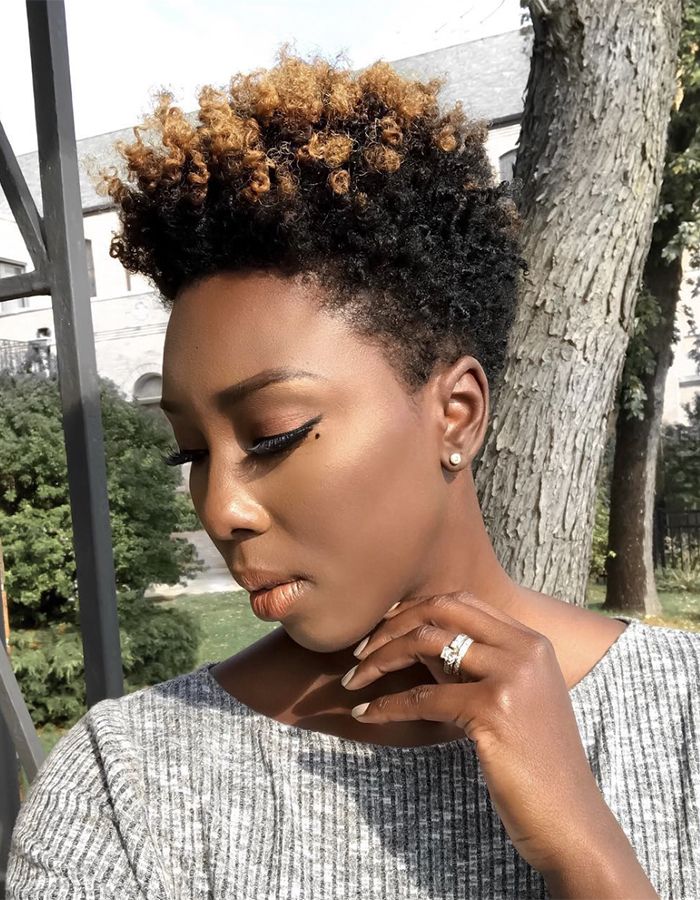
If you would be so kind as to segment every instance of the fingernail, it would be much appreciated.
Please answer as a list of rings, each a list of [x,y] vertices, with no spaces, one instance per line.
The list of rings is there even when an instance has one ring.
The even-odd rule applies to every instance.
[[[351,680],[357,669],[357,665],[349,670],[343,677],[341,680],[341,685],[346,686],[350,680]]]
[[[354,707],[351,711],[351,714],[356,718],[363,715],[366,711],[370,703],[367,702]]]
[[[401,601],[398,601],[390,607],[385,614],[385,617],[399,606],[400,602]]]
[[[359,655],[363,650],[367,644],[369,640],[369,635],[363,639],[357,646],[353,652],[356,657],[359,657]]]

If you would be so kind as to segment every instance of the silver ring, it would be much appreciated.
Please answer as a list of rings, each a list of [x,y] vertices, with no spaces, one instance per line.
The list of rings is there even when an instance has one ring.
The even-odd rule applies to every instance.
[[[445,645],[440,653],[440,657],[443,661],[443,669],[446,674],[461,676],[460,671],[460,664],[474,640],[465,634],[459,633],[455,637],[450,644]]]

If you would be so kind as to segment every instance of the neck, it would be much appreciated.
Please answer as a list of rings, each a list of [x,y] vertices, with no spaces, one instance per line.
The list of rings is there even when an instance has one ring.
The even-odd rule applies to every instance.
[[[448,511],[436,540],[426,549],[424,569],[419,570],[410,587],[401,598],[460,592],[471,594],[522,622],[526,618],[528,605],[538,594],[514,583],[499,563],[486,530],[476,496],[471,471],[464,472],[466,490],[461,493]],[[286,651],[298,659],[299,664],[329,680],[337,680],[358,661],[353,652],[357,642],[346,648],[333,652],[315,652],[299,645],[281,627],[276,632]],[[377,696],[388,691],[406,690],[414,684],[434,681],[424,664],[418,662],[411,667],[386,675],[376,689]]]
[[[470,593],[513,617],[525,594],[531,593],[513,581],[502,567],[496,555],[485,526],[475,489],[471,469],[463,471],[464,489],[453,498],[445,518],[444,524],[436,540],[426,553],[424,566],[410,592],[414,595],[426,595],[462,591]]]

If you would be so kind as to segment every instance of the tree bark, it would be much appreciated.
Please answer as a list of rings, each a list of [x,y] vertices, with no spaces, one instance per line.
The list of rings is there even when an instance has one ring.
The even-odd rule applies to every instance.
[[[523,251],[531,270],[525,279],[502,377],[493,388],[493,415],[475,475],[483,515],[500,562],[516,582],[584,606],[592,539],[597,478],[605,443],[606,427],[625,357],[641,271],[649,246],[665,152],[666,133],[675,87],[675,67],[681,23],[681,0],[531,0],[534,43],[515,177],[522,180]]]
[[[645,285],[658,300],[661,314],[658,323],[649,330],[646,341],[655,359],[654,372],[639,375],[646,397],[642,419],[626,417],[623,409],[618,415],[615,452],[610,491],[610,513],[608,546],[616,555],[606,560],[607,579],[605,608],[659,616],[662,611],[655,584],[653,561],[653,521],[657,465],[666,378],[673,359],[672,343],[676,311],[682,280],[682,266],[680,257],[668,263],[661,258],[661,244],[653,243],[643,272]]]

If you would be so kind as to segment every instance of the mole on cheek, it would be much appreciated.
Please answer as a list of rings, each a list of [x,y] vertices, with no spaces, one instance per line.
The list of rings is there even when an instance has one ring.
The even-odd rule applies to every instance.
[[[315,437],[317,440],[320,436],[320,434],[318,433],[317,434],[316,432]]]

